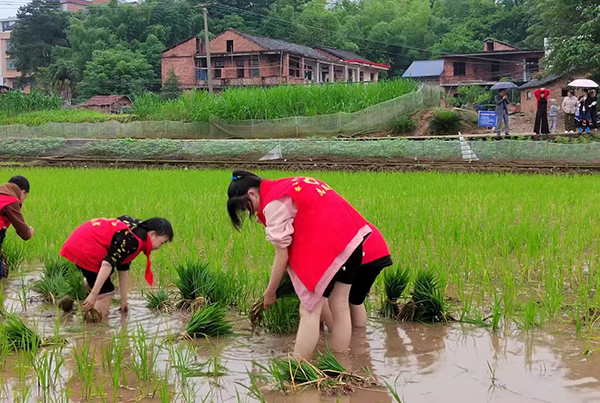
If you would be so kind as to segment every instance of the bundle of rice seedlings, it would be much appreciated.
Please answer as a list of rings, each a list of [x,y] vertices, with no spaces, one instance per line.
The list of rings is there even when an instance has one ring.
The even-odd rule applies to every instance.
[[[227,335],[232,333],[232,325],[224,320],[227,310],[223,307],[216,305],[209,305],[196,310],[192,315],[187,325],[186,326],[184,336],[188,338],[195,337],[209,337],[221,335]]]
[[[76,266],[72,263],[60,256],[52,254],[51,255],[47,255],[44,261],[44,276],[54,277],[55,276],[66,276],[71,270],[76,270]]]
[[[164,312],[171,312],[173,307],[171,302],[169,298],[170,297],[168,291],[164,289],[159,289],[155,292],[153,291],[149,291],[144,294],[146,301],[146,307]]]
[[[383,277],[386,299],[382,304],[381,315],[386,318],[397,319],[400,312],[400,309],[398,305],[398,298],[399,300],[410,281],[411,276],[409,268],[402,268],[400,265],[393,268],[388,268],[384,270]]]
[[[211,299],[215,285],[215,279],[209,268],[208,264],[199,261],[191,260],[186,261],[175,268],[178,276],[174,283],[179,290],[181,295],[182,301],[178,304],[180,308],[189,308],[194,305],[204,305],[205,301],[214,302]]]
[[[367,376],[360,376],[356,374],[347,372],[343,365],[339,362],[330,349],[327,349],[324,353],[319,351],[317,358],[316,367],[322,372],[340,384],[337,386],[347,392],[352,392],[356,387],[365,388],[377,386],[379,383],[376,377],[369,373]]]
[[[72,267],[67,273],[64,278],[67,285],[67,295],[77,301],[83,301],[87,298],[88,292],[85,284],[83,275],[76,267]]]
[[[300,301],[295,295],[292,297],[278,299],[269,309],[265,311],[259,326],[269,332],[278,335],[291,334],[296,332],[299,324],[300,318],[299,310],[300,306]]]
[[[253,332],[259,324],[260,325],[263,318],[264,310],[264,298],[262,297],[254,303],[251,307],[250,314],[250,319],[252,327]],[[296,295],[291,279],[286,271],[277,289],[276,294],[276,298],[279,299],[288,297]]]
[[[34,350],[38,348],[42,345],[42,339],[17,316],[6,312],[4,320],[0,329],[0,338],[5,341],[11,350]]]
[[[83,318],[86,323],[100,323],[102,320],[102,314],[92,307],[91,309],[87,311],[83,311]]]
[[[45,274],[43,274],[42,278],[32,284],[32,290],[40,294],[44,300],[49,303],[53,304],[57,302],[57,300],[68,293],[68,286],[65,282],[63,276],[48,276]]]
[[[404,304],[400,311],[398,318],[403,321],[407,321],[436,322],[452,320],[452,318],[448,313],[443,291],[441,287],[437,273],[432,269],[418,271],[411,300]]]

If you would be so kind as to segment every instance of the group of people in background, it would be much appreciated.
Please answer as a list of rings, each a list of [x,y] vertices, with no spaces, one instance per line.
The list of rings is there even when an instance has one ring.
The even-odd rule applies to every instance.
[[[534,92],[537,102],[537,108],[534,126],[534,132],[537,134],[544,134],[557,133],[558,127],[559,113],[562,107],[564,113],[565,127],[565,133],[585,132],[590,133],[592,129],[597,130],[597,95],[595,90],[584,89],[582,94],[579,98],[575,96],[575,90],[569,90],[567,97],[564,98],[561,106],[557,105],[556,99],[549,99],[550,91],[544,88],[540,88]]]

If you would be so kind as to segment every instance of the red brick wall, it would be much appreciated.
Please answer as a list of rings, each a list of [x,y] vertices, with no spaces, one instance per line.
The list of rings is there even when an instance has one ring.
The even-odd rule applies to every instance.
[[[536,112],[537,108],[537,101],[533,93],[539,88],[529,88],[527,89],[521,90],[521,112],[529,114],[533,116]],[[556,99],[558,106],[561,106],[563,101],[562,90],[563,88],[567,88],[568,80],[560,80],[560,81],[550,84],[544,87],[550,90],[550,94],[549,99]],[[529,92],[530,99],[527,99]]]
[[[183,88],[192,88],[195,84],[195,65],[194,58],[197,47],[197,38],[190,38],[190,39],[162,53],[161,66],[161,70],[162,82],[164,83],[168,76],[170,71],[173,70],[179,79],[180,86]]]
[[[444,58],[444,70],[440,78],[441,84],[462,84],[471,82],[494,81],[498,78],[492,75],[491,64],[489,56],[483,57],[471,59],[463,57],[459,58],[451,58],[453,57]],[[518,81],[523,80],[524,68],[523,63],[528,58],[539,56],[535,54],[523,54],[521,55],[505,55],[502,59],[498,59],[500,63],[500,68],[499,77],[511,77]],[[454,76],[454,62],[464,62],[466,66],[466,74],[463,76]],[[539,72],[543,72],[543,67],[541,64]]]
[[[210,47],[211,53],[227,53],[227,40],[233,40],[234,52],[242,52],[259,51],[264,49],[259,46],[255,43],[245,38],[237,33],[233,31],[227,31],[222,34],[218,36],[214,39],[210,41]]]
[[[517,50],[517,48],[507,45],[494,41],[487,41],[484,43],[484,47],[483,51],[486,52],[488,51],[488,43],[493,42],[494,46],[494,51],[504,51]]]

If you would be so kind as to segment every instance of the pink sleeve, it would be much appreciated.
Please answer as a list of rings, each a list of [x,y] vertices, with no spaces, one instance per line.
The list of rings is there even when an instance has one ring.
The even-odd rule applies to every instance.
[[[291,197],[285,196],[281,198],[273,201],[266,205],[263,211],[266,222],[266,237],[268,241],[278,248],[288,248],[292,241],[294,230],[293,223],[297,212],[297,208]]]

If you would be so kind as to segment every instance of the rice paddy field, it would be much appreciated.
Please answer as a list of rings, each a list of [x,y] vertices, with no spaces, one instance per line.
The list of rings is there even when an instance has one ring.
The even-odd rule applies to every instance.
[[[27,222],[36,228],[35,238],[25,244],[10,230],[3,248],[16,267],[3,285],[4,322],[0,328],[0,401],[251,401],[512,402],[590,402],[600,400],[600,364],[597,320],[600,316],[599,236],[600,176],[570,176],[424,173],[312,172],[306,175],[322,179],[348,199],[387,238],[401,285],[380,276],[367,304],[370,318],[366,331],[354,331],[351,354],[331,358],[327,352],[326,335],[319,344],[320,358],[301,364],[303,377],[291,377],[286,355],[293,345],[298,305],[296,298],[284,298],[266,312],[254,332],[248,316],[267,284],[273,252],[260,225],[248,220],[240,234],[231,227],[225,207],[230,171],[0,168],[0,179],[19,174],[28,177],[33,188],[23,208]],[[64,315],[39,291],[38,281],[50,275],[50,268],[64,240],[76,226],[93,217],[116,217],[124,213],[141,219],[162,215],[173,223],[176,239],[152,256],[156,283],[152,290],[143,282],[143,259],[134,263],[130,272],[135,279],[128,317],[121,316],[115,304],[107,324],[84,324],[79,313]],[[417,304],[418,282],[432,275],[444,314],[439,323],[398,320],[389,302],[392,291],[395,304]],[[270,178],[303,175],[297,172],[260,172]]]

